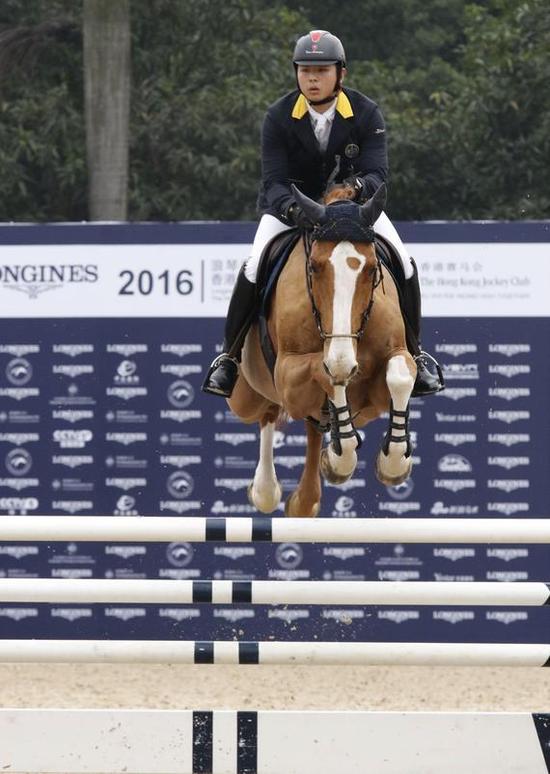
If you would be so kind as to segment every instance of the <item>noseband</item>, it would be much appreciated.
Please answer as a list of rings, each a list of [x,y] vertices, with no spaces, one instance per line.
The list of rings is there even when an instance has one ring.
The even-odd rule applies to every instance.
[[[356,332],[348,334],[337,334],[327,333],[323,330],[320,312],[315,302],[313,291],[313,269],[311,261],[311,249],[314,241],[327,241],[340,242],[344,241],[374,244],[375,240],[375,233],[373,228],[362,221],[357,204],[345,200],[341,200],[330,204],[326,207],[326,215],[320,223],[316,224],[311,233],[304,232],[303,239],[306,258],[306,283],[313,314],[320,337],[323,341],[338,338],[350,338],[359,341],[364,333],[374,302],[374,291],[381,284],[384,291],[382,267],[378,254],[376,254],[376,266],[374,270],[370,296],[368,303],[362,314],[359,328]]]

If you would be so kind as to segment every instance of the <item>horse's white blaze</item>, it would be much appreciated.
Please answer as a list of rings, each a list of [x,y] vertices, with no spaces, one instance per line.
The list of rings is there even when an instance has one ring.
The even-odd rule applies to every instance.
[[[256,468],[251,491],[251,497],[258,510],[269,514],[278,506],[282,494],[282,490],[277,478],[274,465],[273,446],[275,423],[268,423],[261,429],[260,438],[260,457]]]
[[[348,336],[352,333],[351,326],[352,307],[357,279],[365,264],[366,258],[356,250],[352,243],[345,241],[336,245],[329,259],[334,271],[333,323],[331,334],[339,336]],[[325,363],[335,383],[346,383],[351,373],[357,366],[356,355],[352,337],[330,339],[325,358]],[[350,257],[358,260],[358,264],[355,269],[348,261]]]
[[[393,403],[394,409],[401,411],[405,411],[407,407],[414,384],[414,380],[411,374],[404,356],[396,355],[388,361],[386,372],[386,380]],[[389,443],[388,455],[380,454],[379,464],[384,474],[389,477],[394,478],[400,477],[410,465],[410,459],[405,457],[407,446],[406,442],[394,442]],[[396,424],[403,424],[404,420],[396,417]],[[393,430],[391,434],[398,435],[403,434],[398,430]]]

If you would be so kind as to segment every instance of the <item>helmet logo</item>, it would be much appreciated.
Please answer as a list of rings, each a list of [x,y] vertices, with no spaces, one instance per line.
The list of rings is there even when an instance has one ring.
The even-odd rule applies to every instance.
[[[310,34],[311,41],[315,44],[319,42],[323,33],[323,31],[311,31]]]

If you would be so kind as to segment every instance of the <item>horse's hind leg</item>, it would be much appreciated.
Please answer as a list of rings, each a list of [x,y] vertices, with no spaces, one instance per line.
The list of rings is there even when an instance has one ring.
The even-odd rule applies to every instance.
[[[386,371],[386,382],[391,396],[390,419],[390,425],[386,434],[383,445],[376,459],[376,475],[380,482],[386,485],[395,486],[406,480],[410,475],[412,467],[412,452],[410,444],[408,429],[408,406],[415,379],[416,367],[410,354],[403,349],[402,354],[393,355],[388,361]]]
[[[304,469],[298,486],[286,501],[285,512],[287,516],[313,517],[318,515],[321,496],[321,485],[319,471],[319,462],[323,436],[312,426],[310,422],[306,422],[307,444]]]
[[[263,513],[272,513],[280,503],[282,495],[282,488],[277,478],[274,464],[273,447],[275,424],[278,414],[278,409],[274,408],[267,412],[260,422],[260,455],[253,479],[248,488],[248,496],[250,503]]]

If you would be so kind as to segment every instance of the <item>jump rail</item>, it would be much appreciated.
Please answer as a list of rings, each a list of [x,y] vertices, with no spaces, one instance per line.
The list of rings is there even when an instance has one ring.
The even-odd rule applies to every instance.
[[[547,774],[550,768],[550,716],[524,713],[418,713],[251,711],[81,710],[0,709],[0,770],[18,774],[90,774],[282,774],[362,774],[366,772],[390,774],[473,774]]]
[[[198,604],[202,603],[225,604],[261,604],[270,605],[293,604],[322,605],[430,605],[541,606],[550,604],[550,584],[539,582],[497,582],[337,581],[240,581],[218,580],[211,581],[118,579],[57,579],[9,578],[0,580],[0,602],[69,603],[85,603]]]
[[[297,642],[179,641],[62,640],[14,640],[0,640],[0,663],[75,663],[79,662],[132,663],[226,664],[295,665],[352,665],[467,666],[550,667],[550,644],[528,644],[416,643]]]
[[[499,518],[461,519],[411,518],[309,519],[278,517],[164,517],[34,516],[0,516],[0,541],[61,541],[170,542],[178,541],[193,542],[269,542],[394,543],[539,543],[550,544],[550,519],[534,518],[508,520]]]

